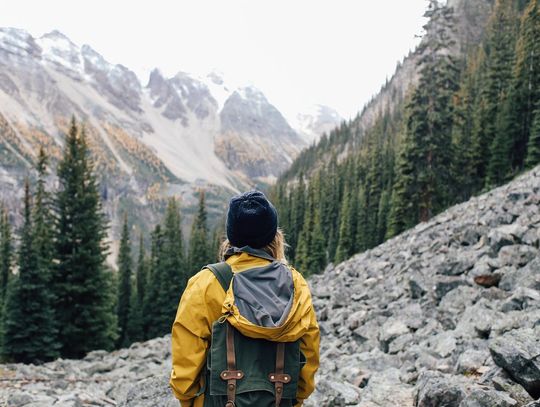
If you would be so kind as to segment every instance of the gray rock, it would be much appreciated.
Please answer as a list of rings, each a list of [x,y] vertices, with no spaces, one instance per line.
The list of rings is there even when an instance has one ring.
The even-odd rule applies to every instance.
[[[514,224],[512,225],[505,225],[495,229],[493,229],[488,233],[488,237],[489,243],[495,252],[498,252],[502,247],[515,244],[520,240],[516,235],[517,234],[523,237],[524,231],[522,231],[523,227]]]
[[[168,384],[168,376],[162,375],[161,376],[149,378],[138,382],[129,390],[125,400],[121,401],[119,405],[121,407],[153,407],[157,406],[164,407],[178,407],[179,403],[173,396],[170,388]]]
[[[502,336],[495,339],[490,343],[490,352],[496,364],[506,370],[511,377],[523,386],[534,399],[540,398],[540,338],[537,332],[531,329],[521,329],[511,331]]]
[[[441,358],[445,358],[453,354],[456,349],[456,339],[452,332],[448,331],[445,331],[433,337],[430,341],[434,352]]]
[[[499,252],[498,257],[499,263],[501,267],[506,266],[511,266],[522,267],[538,256],[538,249],[531,246],[525,245],[512,245],[503,247]]]
[[[479,389],[475,389],[462,401],[459,407],[514,407],[518,406],[518,402],[510,397],[505,393],[500,391]]]
[[[411,276],[409,280],[409,287],[410,295],[412,299],[418,299],[422,297],[426,294],[427,291],[419,277],[413,277]]]
[[[482,350],[468,349],[459,355],[456,367],[456,372],[463,374],[472,374],[479,371],[482,366],[484,366],[490,356],[488,350]]]
[[[463,285],[467,285],[466,281],[460,277],[452,276],[438,276],[435,283],[434,292],[436,299],[440,300],[448,293],[454,289],[458,287]]]
[[[523,310],[534,307],[536,308],[540,308],[540,292],[536,290],[531,289],[522,287],[518,287],[512,295],[512,296],[502,303],[501,307],[501,311],[506,312],[510,311]]]
[[[490,380],[496,390],[503,391],[507,393],[512,398],[517,401],[520,405],[524,405],[534,400],[521,385],[513,381],[503,369],[497,368],[496,372]]]
[[[399,369],[392,368],[383,371],[375,373],[371,376],[367,385],[361,392],[361,401],[360,406],[412,406],[414,399],[414,387],[401,382]]]
[[[400,336],[409,333],[409,329],[403,321],[394,319],[389,319],[382,327],[379,336],[379,340],[383,343],[386,348],[391,341]]]
[[[24,406],[34,401],[34,397],[29,394],[25,393],[23,393],[17,392],[19,393],[12,394],[8,397],[7,402],[7,406],[10,407],[17,407]]]
[[[466,394],[463,388],[463,383],[458,382],[452,375],[443,375],[429,372],[431,373],[422,373],[416,386],[417,391],[415,397],[415,407],[459,407],[461,402],[465,399]]]
[[[518,269],[514,267],[506,269],[502,277],[499,287],[508,291],[513,291],[520,287],[530,288],[536,290],[540,290],[540,273],[537,271],[540,270],[540,257],[532,260],[524,267]]]

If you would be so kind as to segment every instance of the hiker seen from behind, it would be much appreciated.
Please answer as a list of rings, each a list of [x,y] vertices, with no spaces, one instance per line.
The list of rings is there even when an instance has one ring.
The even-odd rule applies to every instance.
[[[278,228],[278,216],[274,207],[260,191],[250,191],[232,198],[229,204],[226,227],[227,237],[220,249],[221,263],[208,265],[190,279],[181,299],[172,329],[172,367],[170,385],[181,406],[204,407],[284,407],[301,406],[315,388],[314,378],[319,365],[319,330],[308,285],[300,273],[287,263],[284,252],[285,244],[283,232]]]

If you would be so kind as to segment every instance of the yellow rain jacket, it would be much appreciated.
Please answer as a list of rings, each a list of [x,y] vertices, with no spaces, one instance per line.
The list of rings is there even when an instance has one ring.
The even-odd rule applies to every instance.
[[[212,324],[224,314],[228,315],[227,320],[242,334],[249,337],[281,342],[292,342],[300,339],[300,348],[307,360],[300,373],[297,395],[298,404],[295,406],[301,406],[303,402],[314,390],[314,377],[319,365],[319,329],[311,300],[310,290],[305,280],[295,269],[291,268],[294,290],[292,306],[284,323],[278,327],[264,327],[253,324],[241,315],[234,302],[232,290],[226,294],[215,276],[210,270],[205,268],[189,280],[180,302],[172,329],[172,368],[170,384],[175,396],[179,400],[182,407],[203,407],[204,395],[196,395],[202,388],[207,349],[209,351]],[[268,265],[271,261],[245,253],[237,253],[227,258],[226,262],[231,266],[233,273],[240,273],[245,270]]]

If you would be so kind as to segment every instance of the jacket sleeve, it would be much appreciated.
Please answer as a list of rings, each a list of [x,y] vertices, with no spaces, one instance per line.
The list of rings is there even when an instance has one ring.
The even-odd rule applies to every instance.
[[[296,407],[301,406],[303,402],[315,389],[315,374],[319,367],[319,348],[320,334],[315,312],[312,305],[310,303],[310,324],[308,330],[301,339],[300,349],[306,358],[306,363],[303,367],[300,373],[297,395],[297,402]]]
[[[170,378],[170,385],[176,398],[180,400],[180,404],[184,407],[191,406],[192,402],[200,388],[200,375],[205,363],[211,327],[211,312],[206,301],[208,286],[205,282],[204,274],[200,273],[190,279],[181,299],[172,329],[171,349],[172,353],[172,370]]]

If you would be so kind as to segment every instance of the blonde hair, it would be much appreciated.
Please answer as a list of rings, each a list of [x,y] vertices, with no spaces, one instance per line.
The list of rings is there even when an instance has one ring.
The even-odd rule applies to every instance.
[[[266,246],[261,249],[266,252],[276,259],[286,264],[287,260],[285,254],[285,250],[287,246],[283,232],[279,227],[273,240]],[[219,250],[218,257],[220,261],[225,261],[225,256],[228,250],[234,246],[226,238],[222,243]]]

